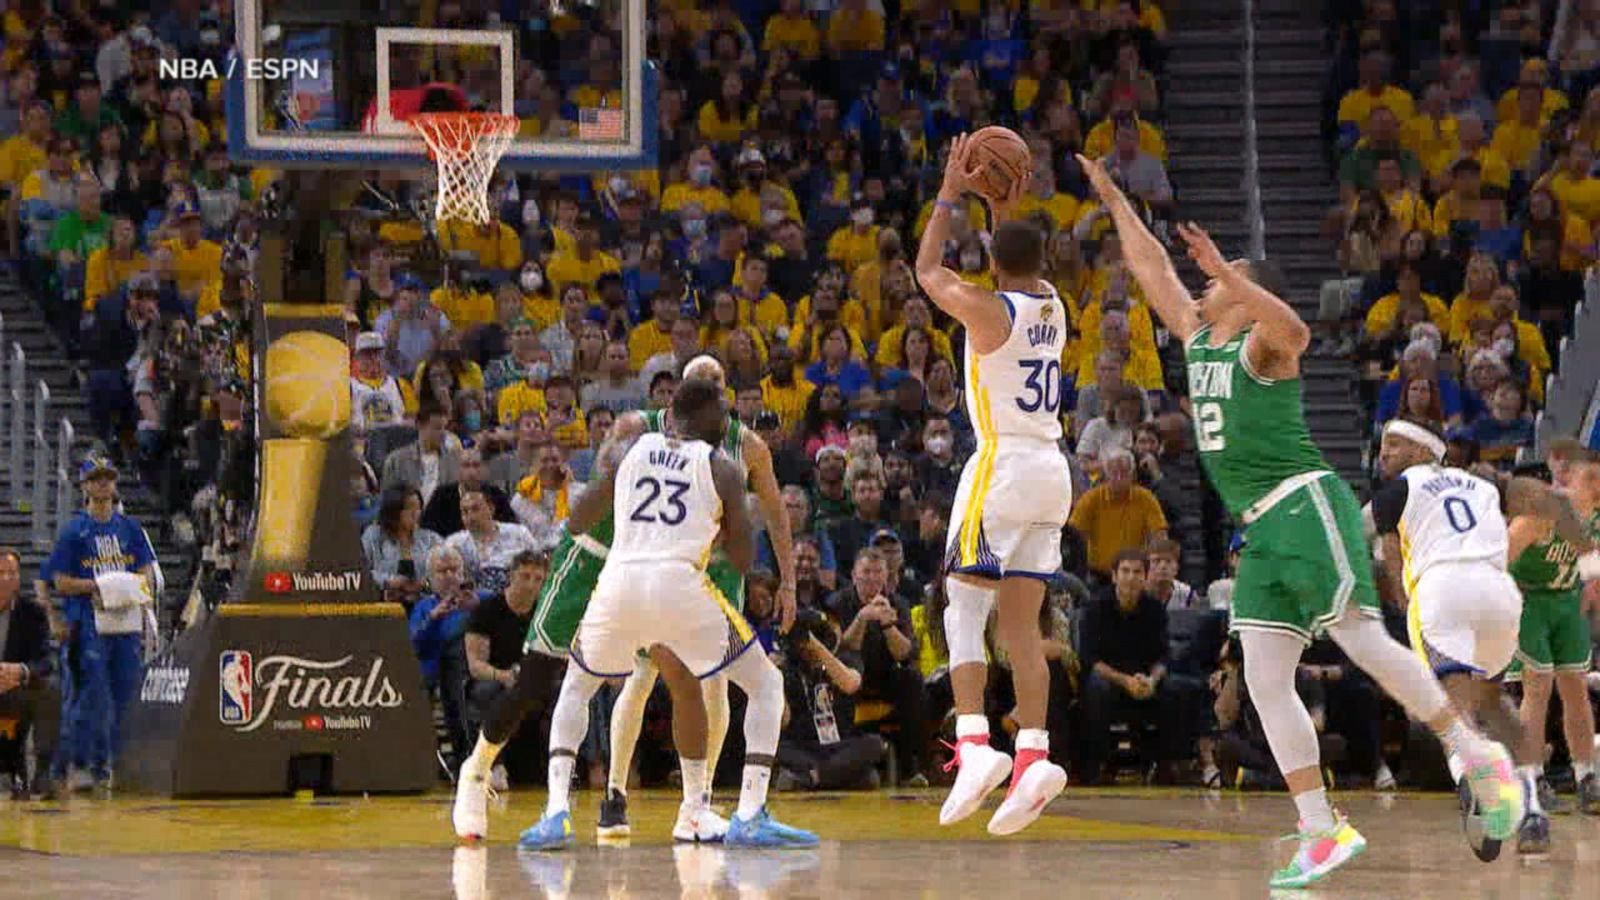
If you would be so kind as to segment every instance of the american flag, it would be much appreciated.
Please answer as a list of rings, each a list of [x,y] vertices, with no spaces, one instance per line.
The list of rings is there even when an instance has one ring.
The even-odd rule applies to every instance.
[[[611,141],[623,140],[624,134],[624,116],[622,110],[600,107],[602,108],[583,108],[579,112],[578,136],[580,140]]]

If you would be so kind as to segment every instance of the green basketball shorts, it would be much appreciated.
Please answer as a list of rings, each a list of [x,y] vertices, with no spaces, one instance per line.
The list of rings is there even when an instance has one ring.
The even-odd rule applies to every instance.
[[[541,589],[524,645],[524,653],[536,652],[554,657],[566,657],[605,563],[603,558],[580,544],[564,531],[551,557],[551,568]]]
[[[1288,479],[1246,512],[1245,542],[1233,593],[1231,629],[1271,631],[1292,634],[1308,644],[1354,609],[1376,618],[1382,615],[1365,537],[1361,505],[1347,484],[1333,473],[1309,474]]]
[[[1582,590],[1556,592],[1527,590],[1521,615],[1517,658],[1522,667],[1541,672],[1564,671],[1586,672],[1590,668],[1592,649],[1590,621],[1582,612]]]

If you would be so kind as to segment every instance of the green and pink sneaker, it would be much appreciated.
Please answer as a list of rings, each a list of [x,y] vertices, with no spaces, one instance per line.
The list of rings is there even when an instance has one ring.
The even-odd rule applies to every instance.
[[[1515,834],[1523,817],[1523,790],[1509,754],[1501,744],[1482,739],[1459,749],[1465,776],[1477,801],[1482,827],[1486,836],[1495,840],[1506,840]]]
[[[1274,873],[1268,885],[1273,889],[1302,888],[1320,880],[1364,851],[1366,847],[1366,839],[1350,825],[1341,813],[1332,828],[1318,832],[1301,831],[1284,839],[1298,841],[1296,852],[1288,864]]]

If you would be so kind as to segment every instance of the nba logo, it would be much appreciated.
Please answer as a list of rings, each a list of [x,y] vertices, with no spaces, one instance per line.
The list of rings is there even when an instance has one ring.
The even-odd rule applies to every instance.
[[[250,651],[229,650],[221,653],[219,665],[219,719],[224,724],[240,726],[250,723],[253,715],[253,660]]]

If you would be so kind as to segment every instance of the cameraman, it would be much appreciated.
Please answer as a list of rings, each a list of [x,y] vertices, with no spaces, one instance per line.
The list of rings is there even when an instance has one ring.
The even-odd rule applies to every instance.
[[[778,664],[783,673],[786,703],[783,734],[777,753],[780,789],[830,790],[877,787],[876,765],[885,754],[885,744],[878,735],[860,734],[856,729],[854,696],[861,687],[862,677],[854,654],[839,649],[839,633],[826,616],[814,609],[802,609],[777,650]]]

